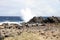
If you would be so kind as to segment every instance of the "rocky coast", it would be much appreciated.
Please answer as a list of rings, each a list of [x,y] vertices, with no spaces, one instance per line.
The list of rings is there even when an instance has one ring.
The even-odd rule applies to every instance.
[[[0,39],[3,40],[60,40],[60,19],[56,17],[50,17],[45,19],[41,17],[35,17],[30,20],[28,21],[30,22],[24,23],[20,23],[20,25],[18,24],[12,24],[4,23],[1,25],[0,26]]]

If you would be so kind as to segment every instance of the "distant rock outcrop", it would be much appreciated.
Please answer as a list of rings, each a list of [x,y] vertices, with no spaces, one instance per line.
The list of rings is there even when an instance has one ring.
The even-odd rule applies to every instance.
[[[39,16],[41,17],[34,17],[27,23],[60,23],[60,17],[53,17],[55,16],[49,17],[43,17]]]
[[[43,17],[34,17],[27,23],[43,23],[43,19],[44,21]]]

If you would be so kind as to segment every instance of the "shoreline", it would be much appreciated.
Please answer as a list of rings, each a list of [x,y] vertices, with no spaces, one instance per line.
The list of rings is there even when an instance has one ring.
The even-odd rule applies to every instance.
[[[5,23],[4,22],[0,25],[0,39],[4,39],[5,40],[7,39],[7,40],[12,40],[13,39],[14,40],[18,39],[18,40],[20,39],[23,40],[24,39],[25,40],[26,39],[27,40],[28,39],[29,40],[29,38],[32,38],[32,39],[30,39],[30,40],[33,40],[34,39],[35,40],[35,37],[34,36],[38,36],[36,37],[37,40],[60,40],[60,19],[58,19],[57,17],[49,17],[45,19],[45,18],[42,18],[42,17],[34,17],[30,20],[28,22],[22,22],[22,23],[19,23],[17,22],[17,23],[6,22]],[[12,37],[12,39],[9,38]],[[31,35],[34,35],[34,36]],[[17,37],[19,37],[17,38]],[[27,37],[26,36],[27,36]],[[15,37],[16,37],[16,38]],[[25,38],[25,39],[24,39]],[[38,39],[37,39],[38,38]]]

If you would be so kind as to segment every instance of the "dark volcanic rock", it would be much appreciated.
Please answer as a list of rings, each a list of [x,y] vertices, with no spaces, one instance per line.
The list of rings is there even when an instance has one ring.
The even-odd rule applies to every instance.
[[[43,19],[44,21],[43,17],[34,17],[27,23],[43,23]]]
[[[55,16],[49,17],[43,17],[39,16],[41,17],[34,17],[27,23],[60,23],[60,17],[53,17]]]
[[[60,19],[58,19],[58,17],[51,16],[53,17],[48,17],[47,20],[48,23],[60,23]]]

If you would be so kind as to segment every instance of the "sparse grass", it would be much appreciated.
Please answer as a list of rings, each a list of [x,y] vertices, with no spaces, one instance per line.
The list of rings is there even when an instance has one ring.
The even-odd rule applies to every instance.
[[[14,37],[8,37],[3,40],[60,40],[60,37],[56,35],[57,37],[53,37],[53,36],[44,36],[44,35],[41,35],[39,33],[33,33],[33,32],[23,32],[21,35],[15,36]],[[57,38],[58,37],[58,38]]]
[[[53,24],[54,26],[53,26],[52,29],[51,28],[48,28],[48,31],[45,31],[45,33],[44,33],[45,35],[40,34],[41,32],[38,32],[33,30],[33,31],[29,31],[32,30],[32,29],[26,31],[25,30],[21,34],[13,37],[7,37],[7,38],[5,38],[4,40],[60,40],[60,36],[59,35],[60,35],[60,23],[57,24]],[[54,31],[53,33],[51,32]],[[51,29],[50,31],[49,29]],[[13,34],[15,34],[13,33]],[[49,26],[50,27],[50,26]],[[54,28],[53,28],[54,27]],[[42,29],[43,30],[43,29]],[[52,29],[53,29],[53,30]],[[51,30],[52,30],[52,31]],[[33,31],[34,31],[34,32]],[[42,32],[43,32],[43,31]],[[55,35],[54,35],[55,34]],[[54,36],[53,35],[54,35]]]
[[[35,34],[31,32],[30,33],[26,32],[23,32],[22,34],[18,36],[5,38],[4,40],[40,40],[40,38],[38,34]]]

